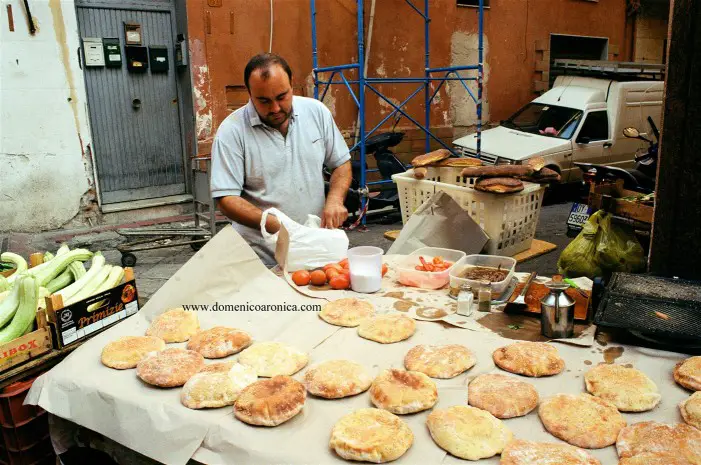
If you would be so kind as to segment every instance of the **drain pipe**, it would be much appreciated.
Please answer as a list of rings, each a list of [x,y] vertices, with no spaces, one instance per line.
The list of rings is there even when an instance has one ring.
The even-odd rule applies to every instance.
[[[364,78],[367,78],[367,72],[368,62],[370,54],[373,29],[376,0],[372,0],[370,10],[369,22],[368,27],[368,34],[366,44],[366,50],[364,58],[363,73]],[[360,110],[358,107],[358,115],[356,121],[354,139],[353,145],[357,144],[360,136],[359,132],[360,122]],[[360,92],[364,92],[365,89],[359,89]]]

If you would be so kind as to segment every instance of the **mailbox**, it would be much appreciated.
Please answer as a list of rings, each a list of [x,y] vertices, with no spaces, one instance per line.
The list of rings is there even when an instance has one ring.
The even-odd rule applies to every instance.
[[[149,66],[148,57],[148,51],[147,47],[141,46],[126,46],[125,51],[127,62],[127,67],[130,72],[146,72]]]
[[[149,46],[149,53],[151,72],[154,73],[167,73],[169,68],[168,50],[166,46]]]
[[[104,49],[105,65],[107,67],[111,67],[118,68],[122,66],[122,56],[121,51],[120,42],[118,38],[105,38],[102,40]]]

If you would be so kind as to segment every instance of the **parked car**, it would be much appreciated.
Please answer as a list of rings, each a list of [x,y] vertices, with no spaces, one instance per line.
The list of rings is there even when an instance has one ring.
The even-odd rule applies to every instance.
[[[663,81],[619,81],[601,78],[574,76],[559,76],[551,89],[522,108],[499,126],[482,132],[481,159],[485,164],[519,164],[530,158],[538,156],[545,158],[547,166],[559,172],[563,183],[576,182],[582,180],[582,171],[573,164],[579,162],[628,168],[633,168],[635,153],[647,144],[639,139],[625,138],[622,130],[627,127],[646,128],[648,115],[660,128],[664,85]],[[472,134],[453,141],[457,152],[465,156],[476,157],[476,135]]]

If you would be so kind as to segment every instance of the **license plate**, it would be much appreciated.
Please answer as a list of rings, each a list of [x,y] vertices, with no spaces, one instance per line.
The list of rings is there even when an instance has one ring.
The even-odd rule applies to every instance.
[[[582,229],[583,226],[589,218],[591,214],[591,208],[586,204],[574,203],[570,212],[567,222],[568,227],[575,229]]]

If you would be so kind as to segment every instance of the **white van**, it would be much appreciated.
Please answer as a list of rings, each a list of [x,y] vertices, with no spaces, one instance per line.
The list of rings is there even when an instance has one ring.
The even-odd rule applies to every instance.
[[[664,85],[663,81],[634,81],[622,82],[609,79],[575,76],[559,76],[551,89],[528,104],[499,126],[482,132],[481,151],[480,159],[487,164],[518,164],[532,157],[539,156],[545,158],[547,166],[560,172],[563,183],[581,180],[582,172],[572,163],[583,162],[629,168],[633,167],[636,150],[648,146],[643,140],[624,138],[623,129],[627,127],[635,127],[642,133],[652,136],[652,130],[647,120],[650,115],[657,127],[661,128]],[[455,150],[465,156],[476,157],[477,140],[476,133],[454,140]]]

